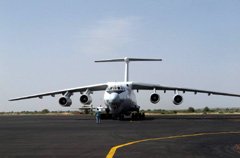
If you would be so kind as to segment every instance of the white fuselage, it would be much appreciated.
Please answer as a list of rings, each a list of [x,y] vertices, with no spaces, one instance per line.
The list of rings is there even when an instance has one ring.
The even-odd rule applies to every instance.
[[[123,113],[127,115],[128,115],[132,112],[130,111],[135,111],[139,109],[139,107],[137,104],[136,97],[133,91],[132,90],[132,83],[130,82],[110,82],[106,84],[108,84],[108,88],[106,90],[104,94],[104,102],[105,104],[110,110],[113,114],[119,114]]]

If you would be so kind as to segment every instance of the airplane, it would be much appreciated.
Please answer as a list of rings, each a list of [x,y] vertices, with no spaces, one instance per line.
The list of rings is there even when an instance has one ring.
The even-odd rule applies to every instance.
[[[158,90],[166,92],[167,91],[174,91],[175,95],[173,97],[173,103],[176,105],[180,105],[183,101],[183,97],[179,94],[179,90],[184,93],[187,92],[192,92],[196,94],[199,93],[205,93],[209,95],[207,96],[214,95],[222,95],[227,96],[240,97],[240,95],[238,94],[225,93],[212,91],[184,88],[164,86],[157,84],[152,84],[129,81],[129,63],[136,61],[162,61],[162,59],[157,59],[135,58],[130,58],[124,57],[126,58],[113,59],[99,60],[95,61],[96,63],[103,62],[125,62],[125,74],[123,82],[110,82],[73,88],[43,93],[21,97],[11,99],[8,101],[15,101],[24,99],[37,98],[41,99],[46,96],[50,96],[55,97],[55,95],[63,94],[62,95],[59,100],[59,104],[64,107],[69,107],[72,103],[71,96],[75,93],[80,93],[81,94],[80,98],[80,102],[85,105],[90,105],[92,101],[91,94],[96,91],[104,91],[104,102],[106,106],[106,113],[112,112],[113,118],[116,119],[124,119],[124,115],[131,115],[137,118],[142,118],[144,114],[139,113],[140,106],[137,103],[136,97],[134,93],[134,89],[138,92],[140,90],[151,90],[154,92],[150,96],[150,103],[157,104],[160,100],[160,96],[156,91]],[[138,113],[132,113],[136,111]]]

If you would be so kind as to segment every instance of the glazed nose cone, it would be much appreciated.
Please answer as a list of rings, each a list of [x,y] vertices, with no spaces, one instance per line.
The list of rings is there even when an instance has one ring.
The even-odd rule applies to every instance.
[[[110,97],[109,98],[109,102],[112,103],[116,103],[120,102],[120,98],[118,94],[116,93],[111,93]]]

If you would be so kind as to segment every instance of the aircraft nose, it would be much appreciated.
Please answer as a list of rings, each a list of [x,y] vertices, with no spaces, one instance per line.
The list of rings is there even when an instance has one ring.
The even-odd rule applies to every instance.
[[[120,98],[118,94],[116,93],[111,93],[110,97],[109,98],[109,102],[112,103],[118,103],[120,100]]]

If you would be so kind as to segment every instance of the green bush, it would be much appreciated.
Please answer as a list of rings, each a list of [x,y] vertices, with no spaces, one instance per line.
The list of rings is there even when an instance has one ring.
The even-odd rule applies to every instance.
[[[196,111],[195,110],[193,107],[189,107],[188,110],[188,112],[192,113]]]
[[[177,114],[177,111],[175,110],[172,112],[175,114]]]
[[[44,109],[40,112],[44,114],[49,113],[49,110],[48,109]]]
[[[205,107],[203,111],[205,112],[209,112],[211,110],[207,107]]]

